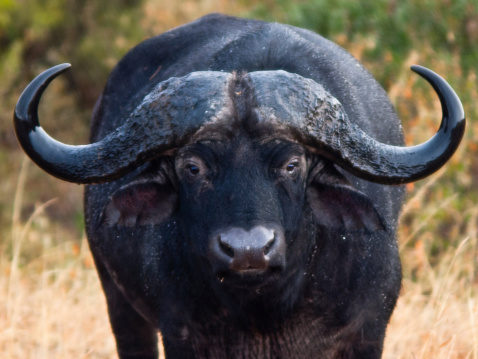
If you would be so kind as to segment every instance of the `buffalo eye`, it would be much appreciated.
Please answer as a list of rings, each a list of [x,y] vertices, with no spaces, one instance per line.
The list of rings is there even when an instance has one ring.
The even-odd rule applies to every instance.
[[[199,156],[195,155],[183,155],[176,159],[176,164],[175,164],[178,175],[191,183],[203,178],[208,174],[208,168],[204,162]]]
[[[300,168],[300,162],[299,158],[295,157],[289,161],[285,167],[285,170],[287,174],[293,176],[297,175],[298,172]]]
[[[291,174],[295,173],[296,170],[299,165],[299,164],[298,160],[295,160],[291,162],[286,166],[287,173]]]
[[[189,180],[195,180],[199,178],[203,173],[204,172],[204,168],[201,163],[191,162],[188,161],[184,166],[184,170],[186,175]]]
[[[189,175],[194,177],[195,176],[199,174],[200,172],[200,170],[198,166],[194,165],[190,165],[187,167]]]

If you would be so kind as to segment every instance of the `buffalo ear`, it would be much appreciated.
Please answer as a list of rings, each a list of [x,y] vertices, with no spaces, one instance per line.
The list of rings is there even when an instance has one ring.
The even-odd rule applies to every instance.
[[[102,213],[100,223],[109,227],[116,226],[121,226],[130,227],[148,225],[156,225],[164,222],[169,218],[176,208],[178,198],[177,193],[170,184],[165,184],[153,181],[136,181],[120,188],[111,196]]]
[[[353,187],[343,178],[333,183],[318,183],[314,181],[311,183],[307,191],[307,200],[312,210],[317,224],[330,228],[339,228],[348,231],[358,231],[365,230],[371,232],[379,230],[385,230],[385,226],[379,214],[370,200],[367,196]]]

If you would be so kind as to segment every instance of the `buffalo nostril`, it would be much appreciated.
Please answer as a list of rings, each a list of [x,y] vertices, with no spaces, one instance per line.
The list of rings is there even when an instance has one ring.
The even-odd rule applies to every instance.
[[[221,239],[220,235],[218,239],[219,243],[219,246],[222,252],[225,254],[229,257],[233,258],[234,256],[234,249],[227,243],[221,240]]]
[[[269,253],[273,246],[275,242],[275,235],[274,233],[274,237],[268,242],[264,248],[263,254],[266,255]]]

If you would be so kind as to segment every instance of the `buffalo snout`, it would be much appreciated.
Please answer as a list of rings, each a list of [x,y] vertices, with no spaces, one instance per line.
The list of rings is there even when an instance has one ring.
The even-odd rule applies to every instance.
[[[271,226],[258,225],[248,230],[238,227],[231,227],[216,231],[211,237],[209,248],[209,258],[218,273],[222,272],[231,272],[235,274],[248,275],[256,275],[265,273],[269,270],[282,270],[285,266],[285,238],[282,229]]]

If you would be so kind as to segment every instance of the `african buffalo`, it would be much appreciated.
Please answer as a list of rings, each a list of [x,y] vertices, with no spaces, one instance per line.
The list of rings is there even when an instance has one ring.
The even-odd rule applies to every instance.
[[[385,93],[367,70],[343,49],[312,32],[290,26],[235,18],[214,14],[147,40],[130,51],[114,69],[92,115],[91,145],[69,146],[51,139],[39,126],[37,108],[43,91],[55,77],[70,67],[66,64],[54,67],[35,78],[22,95],[15,111],[16,134],[25,151],[43,170],[66,181],[88,184],[85,191],[85,215],[88,238],[104,291],[120,358],[158,358],[157,331],[161,332],[167,358],[380,358],[386,327],[401,287],[401,270],[395,233],[403,196],[403,184],[420,179],[436,171],[452,156],[464,133],[465,119],[460,101],[446,81],[430,70],[417,66],[412,69],[432,84],[443,106],[442,126],[431,140],[418,146],[404,147],[399,119]]]

